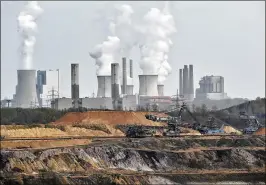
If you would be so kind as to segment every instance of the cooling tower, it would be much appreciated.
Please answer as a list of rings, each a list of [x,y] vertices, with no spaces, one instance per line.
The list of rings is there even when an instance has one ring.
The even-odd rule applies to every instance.
[[[130,59],[130,78],[133,78],[133,61],[134,60]]]
[[[133,95],[133,91],[134,85],[127,85],[127,93],[125,94],[129,95]]]
[[[123,70],[122,68],[123,72],[122,70],[123,76],[122,75],[123,80],[121,81],[123,81],[122,92],[122,94],[126,94],[127,92],[126,87],[127,89],[127,70],[126,63],[126,59],[124,56],[122,59],[122,66]]]
[[[157,85],[158,95],[159,96],[164,96],[164,85]]]
[[[17,71],[18,83],[16,87],[16,107],[27,108],[38,106],[38,102],[36,84],[36,70],[19,70]]]
[[[188,77],[189,79],[188,72],[188,66],[186,65],[184,65],[183,74],[183,95],[185,95],[189,94],[189,80]]]
[[[179,69],[179,95],[183,95],[183,70],[181,69]]]
[[[98,88],[97,97],[111,97],[111,76],[97,76],[98,84]]]
[[[154,96],[158,96],[158,91],[157,87],[158,83],[158,75],[139,75],[139,95]]]
[[[71,64],[71,97],[73,102],[73,106],[74,108],[78,108],[79,106],[79,102],[78,104],[79,98],[79,64]]]

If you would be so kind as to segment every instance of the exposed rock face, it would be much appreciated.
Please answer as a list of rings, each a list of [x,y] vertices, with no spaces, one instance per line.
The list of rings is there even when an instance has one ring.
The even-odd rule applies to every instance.
[[[160,175],[154,175],[135,177],[119,176],[119,171],[134,173],[139,172],[143,173],[168,174],[177,171],[188,171],[209,170],[216,171],[217,169],[230,170],[234,169],[247,170],[254,168],[264,168],[266,160],[266,151],[263,149],[235,148],[237,145],[252,146],[264,146],[263,138],[252,138],[245,142],[236,140],[211,140],[208,142],[200,139],[196,140],[168,139],[145,138],[139,140],[140,142],[125,141],[125,142],[107,145],[66,148],[51,149],[10,151],[6,150],[1,150],[1,172],[3,176],[10,174],[16,173],[20,174],[24,173],[31,174],[45,174],[53,172],[60,173],[62,177],[59,184],[69,175],[81,174],[86,175],[101,172],[100,176],[87,177],[86,180],[78,177],[67,181],[77,184],[95,184],[95,182],[102,183],[131,184],[135,181],[145,184],[172,184],[177,182],[173,175],[167,178]],[[193,147],[202,147],[207,145],[212,147],[217,146],[235,146],[232,148],[220,148],[204,150],[189,149]],[[53,175],[46,177],[46,181],[50,178],[54,180],[59,177]],[[35,181],[31,180],[33,184],[39,181],[35,177]],[[104,177],[104,172],[110,175]],[[200,175],[195,181],[201,179]],[[113,172],[113,176],[108,173]],[[181,149],[183,151],[176,151]],[[22,177],[27,179],[29,177]]]

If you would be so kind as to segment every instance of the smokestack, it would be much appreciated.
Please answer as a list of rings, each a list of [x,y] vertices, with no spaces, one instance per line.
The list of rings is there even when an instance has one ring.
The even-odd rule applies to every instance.
[[[134,60],[130,59],[130,78],[133,78],[133,61]]]
[[[159,96],[164,96],[164,85],[157,85],[158,95]]]
[[[16,87],[16,97],[15,99],[16,107],[25,108],[29,108],[33,107],[38,106],[38,102],[36,84],[36,70],[18,70],[17,73],[18,83]]]
[[[190,93],[192,97],[193,96],[194,99],[194,84],[193,69],[193,65],[189,65],[189,95]]]
[[[179,69],[179,94],[182,95],[183,95],[183,70],[181,69]]]
[[[79,98],[79,64],[71,64],[71,96],[73,103],[73,108],[78,108],[79,106],[79,102],[78,104]]]
[[[139,75],[139,95],[154,96],[158,96],[158,91],[157,87],[158,83],[158,75]]]
[[[97,76],[98,84],[98,88],[97,97],[111,97],[111,76]]]
[[[117,63],[112,63],[111,66],[111,94],[113,105],[113,109],[116,110],[117,108],[118,101],[117,103],[119,96],[119,64]]]
[[[188,73],[188,66],[186,65],[184,65],[183,74],[183,95],[185,95],[189,94],[189,81],[188,76],[189,78]]]
[[[126,59],[124,56],[122,59],[123,77],[122,75],[123,79],[123,83],[122,94],[126,94],[127,92],[127,70],[126,63]]]

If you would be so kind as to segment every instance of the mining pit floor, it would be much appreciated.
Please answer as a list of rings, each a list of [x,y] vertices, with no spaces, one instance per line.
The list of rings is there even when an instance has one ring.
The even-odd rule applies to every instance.
[[[265,184],[265,165],[266,159],[265,140],[265,136],[252,136],[248,135],[236,136],[231,136],[187,136],[171,138],[167,137],[134,138],[116,137],[58,138],[24,138],[23,140],[19,138],[5,139],[1,140],[1,160],[0,185],[5,184],[39,185],[46,184],[50,185],[55,184],[63,185],[68,184],[183,184],[187,185],[191,184]]]

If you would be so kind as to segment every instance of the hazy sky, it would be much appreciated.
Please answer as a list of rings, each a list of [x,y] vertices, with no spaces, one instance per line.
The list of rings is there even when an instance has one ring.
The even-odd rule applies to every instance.
[[[231,2],[227,1],[213,2],[179,2],[170,2],[171,12],[175,19],[177,33],[171,38],[174,44],[169,55],[169,62],[173,70],[165,82],[165,95],[174,95],[178,86],[178,69],[187,64],[194,64],[194,81],[195,89],[199,86],[198,82],[203,75],[220,75],[225,77],[225,91],[231,97],[255,98],[259,96],[265,96],[265,2],[246,1]],[[91,96],[93,92],[97,93],[97,83],[95,62],[89,55],[89,51],[97,44],[102,42],[109,35],[108,26],[105,17],[112,14],[115,4],[131,4],[137,17],[141,17],[151,8],[163,8],[163,2],[110,2],[71,2],[41,1],[40,6],[45,10],[38,21],[39,30],[36,37],[37,41],[33,60],[35,69],[54,69],[59,68],[61,73],[60,80],[60,90],[63,96],[70,96],[71,92],[70,83],[70,64],[77,61],[80,65],[80,97]],[[24,6],[23,2],[1,2],[1,100],[5,97],[11,98],[15,91],[15,86],[17,82],[17,70],[20,62],[19,53],[20,38],[17,29],[17,16]],[[138,92],[138,79],[137,75],[141,73],[138,62],[140,58],[139,49],[135,48],[132,52],[132,57],[134,61],[134,93]]]

